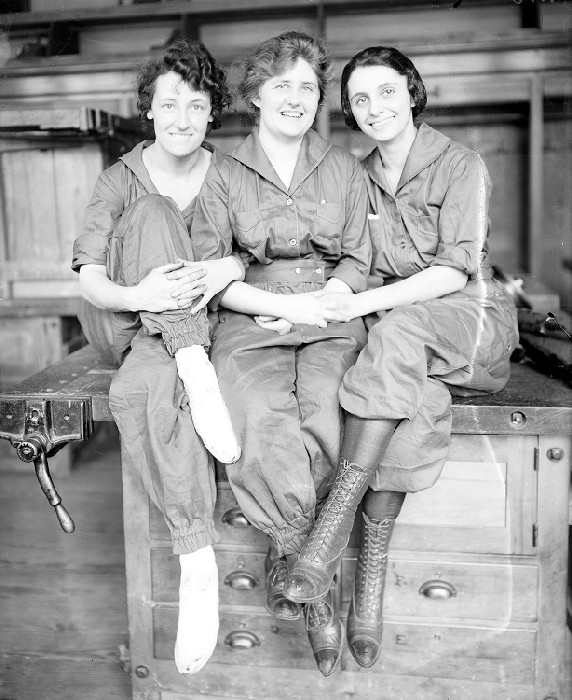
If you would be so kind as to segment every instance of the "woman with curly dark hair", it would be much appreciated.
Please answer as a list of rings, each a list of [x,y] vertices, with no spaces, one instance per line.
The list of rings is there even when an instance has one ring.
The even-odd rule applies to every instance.
[[[283,589],[289,559],[295,558],[313,525],[317,509],[326,496],[338,458],[341,438],[341,420],[338,391],[344,373],[353,363],[366,338],[361,318],[345,324],[325,323],[320,300],[310,294],[316,290],[334,290],[349,296],[365,289],[370,259],[365,181],[360,166],[352,156],[320,137],[311,127],[325,98],[332,62],[319,41],[303,33],[291,31],[259,44],[245,61],[239,91],[257,120],[251,135],[210,170],[198,200],[194,231],[198,247],[207,246],[218,233],[224,253],[238,248],[247,265],[246,282],[233,282],[221,297],[221,322],[213,343],[212,358],[242,446],[242,458],[227,467],[228,478],[242,511],[252,524],[268,534],[273,544],[267,562],[267,611],[283,620],[299,618],[303,608],[285,599]],[[328,591],[323,597],[303,607],[308,635],[319,670],[326,676],[334,672],[341,656],[342,628]]]
[[[284,592],[292,601],[311,602],[328,589],[350,534],[358,505],[363,504],[362,538],[348,620],[348,643],[357,662],[367,668],[376,662],[381,650],[383,597],[389,544],[406,493],[430,488],[439,477],[448,454],[451,428],[451,396],[500,391],[509,379],[511,353],[518,339],[515,307],[492,276],[488,252],[490,179],[481,155],[417,120],[428,100],[423,82],[413,63],[395,48],[379,46],[366,49],[352,58],[342,72],[342,105],[347,126],[368,135],[377,146],[364,160],[369,199],[369,224],[374,253],[368,290],[356,295],[329,295],[333,319],[365,317],[369,328],[368,343],[343,379],[339,400],[347,416],[337,476],[315,526],[290,573]]]
[[[83,303],[80,316],[89,343],[121,365],[110,387],[110,406],[122,438],[124,461],[134,464],[152,501],[160,508],[171,534],[174,553],[179,555],[181,570],[178,631],[174,657],[180,673],[195,673],[204,666],[216,646],[218,627],[218,591],[217,568],[212,547],[215,537],[213,515],[216,493],[211,452],[220,462],[232,462],[241,455],[213,368],[206,353],[210,345],[209,326],[205,308],[207,301],[232,281],[244,278],[244,266],[234,256],[197,263],[191,228],[196,199],[210,165],[218,159],[215,150],[204,139],[207,132],[220,126],[221,112],[231,101],[224,74],[202,44],[182,38],[169,42],[161,56],[144,64],[137,77],[138,106],[142,120],[153,127],[154,140],[142,142],[100,175],[86,213],[83,232],[75,242],[73,268],[79,272]]]

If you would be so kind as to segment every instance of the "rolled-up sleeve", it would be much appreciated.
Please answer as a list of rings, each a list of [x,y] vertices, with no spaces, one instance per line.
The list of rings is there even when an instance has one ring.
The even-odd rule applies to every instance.
[[[368,197],[364,173],[362,167],[356,162],[352,163],[351,172],[348,182],[347,196],[345,200],[345,224],[342,234],[340,261],[328,276],[335,277],[343,281],[356,293],[366,291],[371,262],[371,247],[367,224],[368,208]]]
[[[109,249],[110,238],[124,210],[124,200],[116,178],[111,176],[108,171],[104,171],[99,177],[96,183],[93,195],[85,211],[82,232],[80,236],[74,241],[73,252],[72,269],[77,272],[83,264],[97,264],[106,265]]]
[[[445,265],[459,269],[472,276],[478,272],[482,251],[486,250],[489,225],[488,211],[491,188],[491,181],[486,167],[481,157],[476,153],[462,153],[451,165],[449,175],[450,183],[440,211],[438,229],[439,241],[436,255],[430,265]]]
[[[219,259],[231,255],[233,251],[232,238],[232,230],[229,209],[229,193],[231,178],[231,169],[229,161],[225,159],[210,167],[198,196],[191,229],[191,237],[194,251],[197,260]]]

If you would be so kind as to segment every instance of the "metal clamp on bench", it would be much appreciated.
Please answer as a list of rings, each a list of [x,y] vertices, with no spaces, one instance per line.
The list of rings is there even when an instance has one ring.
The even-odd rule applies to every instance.
[[[72,440],[87,440],[93,432],[93,424],[90,399],[34,399],[3,396],[0,400],[0,438],[8,439],[15,449],[18,456],[23,462],[34,462],[36,474],[41,487],[49,502],[54,508],[62,529],[67,533],[72,533],[75,529],[74,522],[65,508],[56,490],[50,474],[47,459]]]

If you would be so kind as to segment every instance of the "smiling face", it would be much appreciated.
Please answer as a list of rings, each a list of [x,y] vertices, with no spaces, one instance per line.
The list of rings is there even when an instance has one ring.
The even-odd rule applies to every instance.
[[[352,112],[359,128],[369,137],[380,143],[386,143],[410,139],[415,132],[411,110],[414,105],[408,89],[407,77],[398,73],[388,66],[360,66],[353,71],[348,81],[348,97]]]
[[[298,58],[293,66],[282,73],[267,80],[260,86],[259,97],[252,101],[260,110],[259,128],[261,136],[269,137],[284,142],[299,141],[312,125],[317,112],[320,95],[316,74],[308,62],[303,59]]]
[[[187,157],[200,147],[205,137],[207,126],[212,121],[210,96],[206,93],[194,90],[175,72],[168,72],[158,77],[156,83],[150,110],[147,116],[153,120],[156,141],[155,146],[166,154],[177,157]]]

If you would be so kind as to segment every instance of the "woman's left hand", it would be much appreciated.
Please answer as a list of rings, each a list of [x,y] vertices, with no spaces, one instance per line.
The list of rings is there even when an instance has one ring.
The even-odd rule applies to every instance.
[[[269,316],[256,315],[254,318],[255,322],[264,329],[275,331],[279,335],[285,335],[290,332],[293,324],[285,319]]]
[[[200,279],[202,291],[190,290],[182,292],[179,297],[180,304],[186,306],[189,302],[203,295],[199,302],[193,306],[191,312],[195,313],[206,306],[213,297],[228,286],[232,282],[240,278],[239,263],[235,257],[231,256],[225,258],[196,262],[179,259],[182,264],[182,268],[166,275],[170,279],[177,279],[185,274],[189,269],[196,270],[201,270],[205,272],[204,276]]]
[[[359,308],[359,296],[354,294],[350,294],[343,292],[333,292],[322,290],[314,293],[314,295],[321,300],[321,305],[324,310],[324,316],[327,321],[348,322],[363,315]]]

